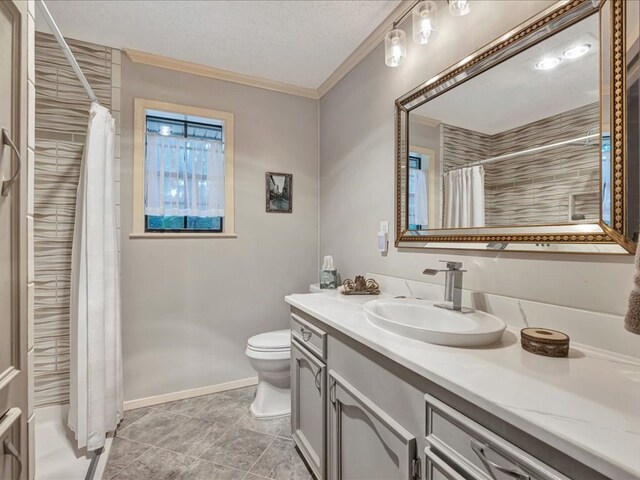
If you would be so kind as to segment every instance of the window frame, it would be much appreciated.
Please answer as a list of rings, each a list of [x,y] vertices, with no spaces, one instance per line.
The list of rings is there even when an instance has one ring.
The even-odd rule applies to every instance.
[[[234,216],[234,122],[233,113],[136,97],[134,101],[134,148],[133,171],[133,220],[131,238],[236,238]],[[146,121],[146,110],[157,110],[170,113],[208,118],[224,121],[223,132],[225,169],[225,212],[222,223],[222,232],[182,231],[150,232],[145,231],[144,195],[145,189],[145,151],[147,126]]]
[[[440,198],[440,187],[443,173],[435,149],[416,145],[409,145],[409,152],[415,152],[421,156],[421,163],[420,167],[423,171],[422,164],[422,156],[428,156],[429,160],[427,180],[428,181],[429,211],[429,225],[439,225],[439,218],[442,218],[442,202]]]

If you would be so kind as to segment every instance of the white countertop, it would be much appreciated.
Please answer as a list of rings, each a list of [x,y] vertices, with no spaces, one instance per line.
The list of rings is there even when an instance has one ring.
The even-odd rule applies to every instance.
[[[640,364],[635,359],[572,343],[569,357],[561,359],[538,356],[525,351],[520,346],[519,331],[509,328],[499,344],[480,348],[457,348],[434,345],[394,335],[369,323],[362,307],[372,297],[347,297],[333,292],[289,295],[285,298],[288,303],[417,373],[609,477],[616,480],[640,479]]]

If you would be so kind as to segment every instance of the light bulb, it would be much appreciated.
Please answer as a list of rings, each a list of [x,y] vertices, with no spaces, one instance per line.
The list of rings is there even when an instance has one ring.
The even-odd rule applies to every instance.
[[[399,64],[402,54],[400,45],[395,44],[397,45],[393,45],[392,50],[393,63],[396,65]]]
[[[386,34],[385,39],[385,64],[390,67],[396,67],[402,64],[406,56],[406,35],[404,31],[399,29],[394,29]]]
[[[437,30],[437,7],[434,1],[427,1],[419,3],[415,6],[412,13],[413,39],[415,43],[422,44],[426,44],[435,38]]]
[[[463,16],[469,14],[470,10],[470,4],[469,0],[448,0],[450,13],[455,16]]]
[[[580,44],[582,45],[577,45],[570,48],[563,52],[563,57],[570,59],[578,58],[584,55],[590,51],[591,45],[589,44]]]
[[[560,64],[562,60],[558,57],[549,57],[542,60],[535,65],[535,68],[539,70],[549,70],[554,68]]]

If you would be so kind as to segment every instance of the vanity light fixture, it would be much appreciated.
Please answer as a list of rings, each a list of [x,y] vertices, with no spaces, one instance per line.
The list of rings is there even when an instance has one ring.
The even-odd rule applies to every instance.
[[[434,0],[416,0],[411,5],[398,19],[393,22],[392,30],[385,35],[385,64],[390,67],[396,67],[402,64],[407,55],[406,48],[406,33],[401,29],[397,28],[400,23],[406,18],[408,14],[412,13],[413,40],[418,44],[426,44],[432,41],[435,37],[437,33],[437,6]],[[470,11],[470,0],[447,0],[451,14],[455,16],[460,16],[467,15]]]
[[[570,48],[563,52],[563,57],[570,59],[575,59],[580,57],[588,53],[591,48],[591,44],[580,44],[582,45],[577,45]]]
[[[400,29],[393,29],[385,35],[385,64],[390,67],[396,67],[402,64],[406,56],[406,33]]]
[[[470,13],[470,0],[446,0],[449,5],[449,10],[452,15],[457,16],[464,16]]]
[[[413,40],[418,44],[427,44],[436,37],[437,31],[437,8],[436,3],[431,0],[419,3],[412,9]]]
[[[535,65],[535,68],[539,70],[548,70],[552,69],[556,67],[561,63],[561,59],[558,57],[547,57],[540,61]]]

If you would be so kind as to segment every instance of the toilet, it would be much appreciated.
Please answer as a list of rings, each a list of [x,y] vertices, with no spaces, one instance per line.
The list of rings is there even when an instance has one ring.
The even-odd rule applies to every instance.
[[[255,398],[250,407],[251,414],[257,418],[269,418],[289,415],[291,411],[290,384],[290,350],[291,338],[290,329],[285,329],[258,334],[248,339],[246,353],[254,370],[258,373],[258,384]],[[320,288],[319,283],[309,285],[309,293],[317,293],[328,292]]]
[[[249,338],[247,342],[246,354],[250,361],[253,368],[258,374],[258,384],[255,398],[249,409],[255,418],[269,418],[289,415],[291,410],[290,385],[290,329],[281,330],[262,333]]]

